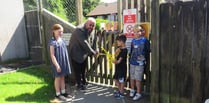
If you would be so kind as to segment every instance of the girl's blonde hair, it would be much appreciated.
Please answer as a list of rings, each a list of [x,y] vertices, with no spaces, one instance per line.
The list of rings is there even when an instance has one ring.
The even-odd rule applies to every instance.
[[[143,26],[139,24],[135,24],[133,29],[134,31],[135,32],[136,32],[140,30],[139,27],[141,27],[143,35],[145,32],[145,30]]]

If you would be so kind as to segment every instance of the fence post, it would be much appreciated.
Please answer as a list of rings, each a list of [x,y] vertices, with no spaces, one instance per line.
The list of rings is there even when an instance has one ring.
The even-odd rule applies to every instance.
[[[40,43],[42,47],[42,61],[48,64],[47,53],[46,39],[44,34],[43,25],[43,20],[42,13],[43,9],[42,11],[43,7],[42,4],[42,0],[37,0],[37,4],[38,8],[37,6],[38,10],[38,21],[39,33],[40,37],[39,35],[40,39]]]
[[[152,15],[151,18],[152,19],[151,26],[152,30],[151,31],[151,35],[152,33],[151,38],[152,42],[151,46],[152,52],[153,50],[151,57],[152,55],[151,59],[152,57],[151,64],[152,64],[151,69],[152,70],[151,77],[151,103],[160,103],[160,96],[159,81],[160,83],[159,78],[160,62],[159,56],[160,52],[159,43],[160,36],[159,31],[159,26],[160,20],[159,22],[160,18],[159,17],[160,13],[159,9],[160,5],[159,4],[159,0],[152,0],[151,3],[152,4],[151,9],[152,13],[150,14]]]
[[[117,9],[118,7],[118,31],[120,31],[121,33],[122,29],[122,0],[118,0],[117,5],[118,5]]]
[[[76,0],[76,13],[77,21],[77,25],[81,24],[82,22],[83,13],[82,8],[82,0]]]

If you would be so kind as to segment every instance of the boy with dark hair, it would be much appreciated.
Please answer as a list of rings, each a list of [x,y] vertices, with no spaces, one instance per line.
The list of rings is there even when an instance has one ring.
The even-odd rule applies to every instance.
[[[114,78],[113,76],[116,85],[118,89],[118,92],[115,93],[115,97],[118,99],[123,98],[124,96],[124,87],[126,79],[127,69],[127,53],[128,51],[125,45],[126,40],[126,36],[125,35],[121,35],[116,38],[116,39],[118,47],[116,50],[115,55],[116,53],[116,60],[113,61],[114,65],[115,63],[116,69],[114,74]]]

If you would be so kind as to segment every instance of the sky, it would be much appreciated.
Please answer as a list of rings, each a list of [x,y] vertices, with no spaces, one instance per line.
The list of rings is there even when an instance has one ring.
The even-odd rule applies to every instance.
[[[112,2],[116,2],[118,0],[101,0],[101,2],[109,3]]]

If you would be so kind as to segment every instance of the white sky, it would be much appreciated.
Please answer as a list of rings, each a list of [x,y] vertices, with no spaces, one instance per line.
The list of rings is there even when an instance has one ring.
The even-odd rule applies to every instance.
[[[116,2],[118,0],[101,0],[101,2],[109,3],[112,2]]]

